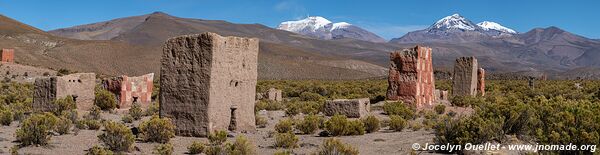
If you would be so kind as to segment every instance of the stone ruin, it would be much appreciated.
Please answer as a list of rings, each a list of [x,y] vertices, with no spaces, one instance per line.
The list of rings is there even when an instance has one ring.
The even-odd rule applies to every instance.
[[[224,130],[244,132],[251,132],[255,130],[255,116],[254,112],[257,76],[257,64],[259,44],[258,38],[224,37],[214,33],[203,33],[194,35],[186,35],[168,39],[164,45],[161,62],[160,87],[160,116],[171,119],[176,127],[176,134],[182,136],[204,136],[216,130]]]
[[[1,49],[0,54],[0,62],[14,63],[14,49]]]
[[[485,96],[485,70],[483,68],[479,68],[477,73],[478,75],[477,88],[478,94],[482,95],[480,96]]]
[[[115,95],[119,108],[129,108],[135,102],[139,103],[143,107],[149,106],[152,101],[153,82],[154,78],[154,73],[150,73],[145,75],[134,77],[125,76],[125,75],[108,79],[103,80],[102,84],[103,88],[111,92]]]
[[[438,100],[446,100],[450,99],[448,97],[448,92],[447,90],[443,90],[435,89],[435,98],[436,102]]]
[[[435,81],[433,73],[432,59],[431,55],[433,50],[429,47],[417,46],[416,47],[393,52],[390,55],[390,64],[388,80],[387,99],[392,100],[401,100],[405,102],[414,104],[418,108],[433,106],[434,99]]]
[[[476,57],[461,57],[456,59],[454,68],[453,83],[453,96],[474,96],[477,94],[478,78],[477,80],[478,74],[478,65]]]
[[[363,98],[359,99],[339,99],[326,101],[326,104],[324,105],[323,112],[326,116],[332,116],[336,114],[344,115],[350,118],[359,118],[367,116],[370,111],[370,102],[369,98]]]
[[[273,88],[271,88],[267,91],[266,96],[267,94],[267,99],[270,100],[275,101],[279,101],[277,102],[283,101],[282,98],[282,90],[280,90]]]
[[[95,73],[78,73],[61,76],[57,76],[44,78],[39,78],[35,80],[34,85],[33,102],[32,106],[34,111],[49,111],[54,108],[53,102],[54,100],[66,97],[70,95],[73,96],[77,106],[77,109],[84,110],[88,110],[92,108],[94,104],[95,94]]]

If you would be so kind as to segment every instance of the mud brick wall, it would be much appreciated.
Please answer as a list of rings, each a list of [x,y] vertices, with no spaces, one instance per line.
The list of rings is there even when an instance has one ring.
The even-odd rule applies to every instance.
[[[63,98],[69,95],[74,96],[77,105],[77,109],[84,110],[90,110],[94,104],[95,94],[95,73],[78,73],[74,74],[71,74],[59,77],[52,77],[36,79],[34,86],[34,91],[33,104],[34,110],[39,111],[46,111],[51,110],[48,108],[53,107],[52,102],[57,99]]]
[[[121,83],[121,88],[119,96],[119,108],[127,108],[131,107],[135,97],[137,98],[137,102],[141,104],[143,107],[147,107],[152,101],[152,96],[154,73],[144,75],[135,77],[122,76],[121,79],[122,79]]]
[[[186,35],[168,39],[163,48],[163,53],[161,61],[160,90],[160,115],[171,119],[176,127],[176,134],[183,136],[205,136],[212,131],[221,130],[246,131],[251,132],[255,130],[254,105],[256,94],[258,48],[258,39],[253,39],[237,37],[223,37],[213,33],[205,33],[193,35]]]
[[[476,57],[461,57],[456,59],[454,68],[453,83],[453,87],[452,96],[472,96],[476,95],[477,91],[477,81],[478,65]]]
[[[0,61],[3,62],[14,63],[14,49],[2,49],[0,52],[1,53],[0,56]]]
[[[416,47],[393,52],[390,55],[390,64],[388,80],[387,98],[390,100],[401,100],[407,103],[413,104],[418,108],[431,107],[435,100],[434,92],[435,90],[435,82],[434,78],[431,53],[432,53],[432,49],[428,47],[416,46]]]

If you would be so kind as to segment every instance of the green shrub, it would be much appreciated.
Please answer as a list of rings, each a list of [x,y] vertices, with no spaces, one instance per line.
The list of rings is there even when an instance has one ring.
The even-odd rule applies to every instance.
[[[75,122],[75,127],[78,129],[87,129],[87,127],[86,120],[77,120],[79,121]]]
[[[390,122],[389,124],[390,130],[397,131],[402,131],[406,126],[406,121],[403,117],[396,115],[390,115]]]
[[[319,125],[321,121],[322,117],[321,119],[319,116],[312,114],[308,115],[306,115],[303,120],[298,123],[295,127],[297,129],[303,133],[306,134],[313,134],[319,129]]]
[[[345,135],[349,123],[345,115],[337,115],[337,114],[333,116],[325,123],[325,129],[330,135],[334,136],[338,136]]]
[[[352,120],[354,121],[350,121],[349,120],[347,129],[344,134],[345,135],[364,135],[365,133],[365,126],[361,120]]]
[[[149,120],[143,122],[139,125],[140,135],[143,140],[147,142],[154,142],[165,143],[169,142],[170,138],[173,138],[175,135],[175,128],[171,121],[167,118],[159,118],[159,117],[155,115]]]
[[[442,104],[439,104],[435,106],[434,109],[437,114],[443,114],[445,112],[446,106]]]
[[[359,153],[358,149],[355,148],[348,144],[345,144],[339,140],[335,138],[329,138],[324,140],[323,144],[315,154],[322,155],[335,155],[339,154],[340,155],[358,155]]]
[[[500,139],[504,136],[504,132],[502,130],[502,126],[503,122],[499,119],[493,118],[483,118],[477,115],[472,116],[467,118],[457,118],[459,119],[446,118],[439,123],[435,128],[435,132],[434,142],[437,144],[444,144],[463,145],[463,147],[466,143],[479,144],[491,141],[495,139]]]
[[[93,105],[88,114],[84,116],[85,119],[96,120],[100,120],[101,118],[101,108],[95,105]]]
[[[78,113],[76,109],[73,109],[69,111],[63,111],[63,112],[60,116],[60,117],[65,118],[69,120],[73,123],[78,121],[79,117],[78,119]]]
[[[36,145],[46,145],[50,139],[50,135],[49,132],[54,129],[57,123],[58,118],[51,113],[44,113],[40,114],[34,114],[29,117],[23,121],[20,128],[16,130],[16,139],[20,142],[22,146],[26,146],[35,144]]]
[[[105,124],[105,132],[98,136],[99,140],[109,149],[113,151],[120,152],[126,152],[132,149],[133,145],[135,141],[135,138],[132,132],[128,127],[123,124],[115,122],[110,121]]]
[[[108,90],[97,87],[95,90],[95,95],[94,104],[99,107],[103,110],[111,110],[117,108],[117,103],[115,95],[109,91]]]
[[[415,112],[414,108],[410,107],[403,103],[404,102],[398,101],[400,102],[388,102],[384,103],[383,109],[386,114],[391,115],[396,115],[401,116],[405,119],[413,119],[415,114]]]
[[[145,116],[150,116],[157,115],[159,114],[160,106],[158,102],[153,102],[147,109],[145,113]]]
[[[143,115],[143,109],[142,109],[140,104],[138,103],[133,103],[128,112],[129,112],[129,115],[135,120],[140,120]]]
[[[290,155],[293,153],[291,151],[287,150],[279,150],[275,152],[274,155]]]
[[[61,135],[68,134],[70,130],[73,125],[72,121],[70,119],[62,117],[61,116],[58,120],[56,127],[56,132],[60,134]]]
[[[275,136],[275,147],[284,148],[294,148],[298,147],[298,143],[297,145],[299,139],[298,138],[294,133],[288,132],[286,133],[277,133]]]
[[[257,127],[258,128],[264,128],[266,127],[268,123],[267,119],[261,116],[257,116],[259,115],[255,116],[255,124]]]
[[[187,147],[189,155],[190,154],[199,154],[203,152],[204,152],[206,146],[207,145],[203,143],[198,141],[193,141],[191,145]]]
[[[324,98],[319,94],[311,92],[302,92],[299,97],[300,97],[300,100],[305,101],[318,101],[316,102],[324,101]]]
[[[288,103],[286,107],[286,115],[290,116],[294,116],[300,113],[307,114],[317,114],[321,111],[324,104],[324,103],[312,101],[291,101],[293,102]]]
[[[92,147],[93,148],[88,149],[86,155],[111,155],[115,154],[110,150],[96,145]]]
[[[72,96],[69,95],[64,98],[57,99],[52,102],[53,105],[51,111],[55,116],[57,116],[61,115],[63,111],[67,111],[78,108],[76,106],[76,105],[75,101],[74,101]]]
[[[225,154],[234,155],[252,155],[256,154],[255,147],[245,136],[241,135],[237,137],[236,138],[233,144],[226,144],[227,153]]]
[[[14,117],[12,111],[8,109],[0,109],[0,124],[1,124],[5,126],[9,126],[13,120]]]
[[[364,125],[365,131],[368,133],[372,133],[378,131],[379,131],[380,127],[380,123],[379,119],[376,116],[370,115],[368,116],[362,120]]]
[[[170,143],[166,143],[164,144],[160,144],[156,146],[155,147],[154,149],[153,154],[160,155],[172,155],[174,151],[173,145]]]
[[[224,147],[220,145],[213,145],[205,148],[205,152],[203,152],[207,155],[221,155],[226,154]]]
[[[211,145],[222,145],[227,139],[227,132],[222,130],[218,131],[215,131],[215,132],[208,135],[208,139]]]
[[[293,132],[293,127],[294,123],[292,119],[281,119],[275,126],[275,130],[279,133]]]
[[[413,122],[409,122],[409,128],[414,131],[418,131],[423,128],[423,126],[420,122],[416,121],[411,121]]]
[[[255,111],[265,110],[270,111],[281,110],[285,108],[285,106],[279,102],[274,101],[270,100],[260,100],[256,103],[255,107]]]
[[[126,115],[124,115],[121,120],[125,123],[132,123],[134,121],[132,116],[128,114]]]
[[[11,147],[10,150],[11,155],[19,155],[18,150],[21,148],[17,145],[15,145]]]
[[[87,119],[89,120],[85,120],[85,124],[87,128],[87,129],[92,130],[99,130],[102,125],[100,121],[96,120]]]

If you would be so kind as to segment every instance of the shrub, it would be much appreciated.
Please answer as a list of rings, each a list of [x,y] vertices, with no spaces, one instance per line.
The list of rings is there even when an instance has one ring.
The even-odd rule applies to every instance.
[[[291,151],[287,150],[278,150],[278,151],[273,154],[276,155],[290,155],[293,153]]]
[[[265,128],[268,123],[267,119],[261,116],[255,116],[255,125],[259,128]]]
[[[115,154],[110,150],[96,145],[92,147],[93,148],[88,149],[86,155],[111,155]]]
[[[502,126],[503,122],[501,119],[493,118],[483,118],[477,115],[475,115],[465,118],[451,119],[453,118],[446,118],[439,123],[435,128],[435,132],[434,142],[437,144],[465,145],[466,143],[481,144],[496,139],[500,138],[504,136],[504,132],[502,130]]]
[[[203,152],[204,152],[206,145],[204,143],[197,141],[193,141],[191,145],[187,147],[189,155],[190,154],[199,154]]]
[[[324,104],[320,102],[310,101],[294,101],[289,103],[288,103],[285,112],[286,110],[286,115],[291,116],[292,116],[296,115],[300,113],[309,114],[318,114],[321,110]]]
[[[86,120],[77,120],[79,121],[75,122],[75,127],[78,129],[87,129],[87,127]]]
[[[134,120],[140,120],[143,115],[143,111],[140,104],[138,103],[133,103],[131,107],[128,112],[129,112],[129,116],[130,114]]]
[[[380,127],[380,123],[379,119],[376,116],[370,115],[368,116],[362,120],[364,125],[365,130],[367,133],[371,133],[374,132],[379,131]]]
[[[21,148],[17,145],[15,145],[10,148],[11,155],[19,155],[18,150]]]
[[[161,144],[157,145],[154,149],[153,154],[162,155],[169,155],[173,154],[174,150],[173,145],[170,143],[164,143],[166,144]]]
[[[145,113],[145,116],[150,116],[157,115],[159,114],[160,106],[158,102],[153,102],[147,109]]]
[[[344,135],[364,135],[365,133],[365,128],[363,122],[360,120],[355,120],[353,121],[349,121],[348,124],[348,128],[347,126],[345,133],[344,131]]]
[[[100,121],[96,120],[91,120],[89,119],[84,121],[87,128],[87,129],[92,130],[99,130],[102,125]]]
[[[111,110],[117,108],[117,103],[115,95],[107,90],[97,87],[95,91],[95,95],[94,104],[99,107],[103,110]]]
[[[121,120],[125,123],[132,123],[133,121],[133,117],[131,115],[127,114],[128,115],[124,115]]]
[[[72,96],[69,95],[64,98],[54,100],[52,103],[53,105],[51,110],[54,115],[57,116],[61,115],[63,111],[67,111],[69,110],[76,109],[76,104]]]
[[[410,107],[409,107],[402,102],[400,101],[398,102],[388,102],[384,103],[383,109],[386,114],[391,115],[396,115],[401,116],[405,119],[410,119],[414,118],[415,112],[414,108]]]
[[[325,130],[330,134],[333,136],[340,136],[345,134],[346,129],[348,126],[348,121],[345,115],[339,115],[337,114],[333,116],[325,123]]]
[[[125,151],[126,152],[130,150],[133,146],[135,140],[134,136],[132,132],[128,127],[123,124],[115,122],[110,121],[105,124],[105,132],[98,136],[98,137],[102,143],[103,142],[106,147],[113,151],[121,152]]]
[[[321,119],[319,116],[312,114],[308,115],[306,115],[303,120],[298,123],[295,127],[297,129],[301,131],[302,133],[307,134],[313,134],[318,130]]]
[[[229,142],[226,146],[227,150],[227,153],[225,154],[234,155],[251,155],[256,154],[256,152],[254,148],[254,146],[245,136],[241,135],[237,137],[236,138],[233,144],[229,144]]]
[[[46,145],[50,139],[49,132],[54,129],[57,123],[58,118],[51,113],[44,113],[40,114],[34,114],[29,117],[22,122],[21,128],[17,129],[16,134],[16,139],[20,142],[22,146],[26,146],[34,144],[41,145]]]
[[[417,121],[413,121],[409,123],[409,128],[414,131],[417,131],[423,128],[423,125]]]
[[[279,102],[274,101],[270,100],[260,100],[256,103],[255,107],[255,111],[265,110],[270,111],[280,110],[285,108],[285,106]]]
[[[434,109],[435,110],[437,114],[443,114],[445,112],[446,106],[442,104],[439,104],[435,106]]]
[[[12,112],[10,111],[12,110],[6,109],[0,109],[0,124],[4,125],[5,126],[9,126],[13,120],[14,117]]]
[[[316,154],[321,155],[338,155],[336,154],[345,155],[358,155],[359,153],[358,149],[355,148],[348,144],[345,144],[339,140],[335,138],[329,138],[324,140],[323,145],[321,146]]]
[[[292,119],[282,119],[275,125],[275,129],[278,133],[282,133],[291,132],[293,131],[293,126],[294,124]]]
[[[203,152],[207,155],[221,155],[226,154],[225,150],[222,146],[218,145],[212,145],[214,146],[210,146],[205,148],[205,152]]]
[[[85,119],[96,120],[100,120],[101,118],[101,108],[95,105],[90,109],[90,110],[88,114],[84,116]]]
[[[227,139],[227,132],[225,131],[219,130],[221,131],[215,131],[215,132],[208,135],[208,139],[211,145],[222,145]]]
[[[389,124],[390,130],[397,131],[401,131],[406,127],[406,123],[405,119],[399,116],[395,115],[391,115],[390,118],[390,122]]]
[[[154,142],[165,143],[169,142],[170,138],[173,138],[175,135],[175,128],[171,121],[167,118],[159,118],[159,117],[155,115],[149,120],[143,122],[139,125],[139,129],[141,134],[141,137],[144,141],[149,142]]]
[[[277,133],[275,136],[275,147],[286,148],[295,148],[299,145],[297,145],[299,139],[298,138],[296,135],[290,132],[286,132],[288,133]]]
[[[303,101],[323,101],[324,99],[321,95],[316,93],[310,92],[302,92],[299,97]]]
[[[79,117],[78,119],[78,113],[76,109],[73,109],[69,111],[63,111],[63,112],[60,117],[65,118],[69,120],[73,123],[78,121]]]
[[[58,120],[56,127],[56,132],[60,134],[61,135],[68,134],[68,133],[73,125],[72,121],[70,119],[62,117],[61,116]]]

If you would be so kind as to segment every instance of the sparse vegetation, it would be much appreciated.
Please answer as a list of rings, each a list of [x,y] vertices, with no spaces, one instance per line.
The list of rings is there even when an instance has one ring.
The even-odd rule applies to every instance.
[[[64,98],[57,99],[52,103],[53,105],[51,110],[54,115],[57,116],[61,115],[63,111],[69,111],[77,108],[76,105],[75,101],[74,101],[72,96],[69,95]]]
[[[445,112],[446,106],[442,104],[439,104],[435,106],[434,109],[437,114],[443,114]]]
[[[99,107],[103,110],[111,110],[117,108],[117,103],[115,95],[107,90],[103,89],[99,87],[96,87],[95,91],[95,95],[94,104]]]
[[[165,143],[169,142],[170,138],[173,138],[175,135],[175,128],[171,121],[167,118],[159,118],[159,117],[155,115],[149,120],[142,122],[139,126],[139,128],[141,135],[140,135],[143,140],[147,142],[154,142]]]
[[[323,141],[323,144],[315,154],[322,155],[333,155],[337,154],[342,155],[358,155],[359,153],[358,149],[355,148],[348,144],[346,144],[335,138],[328,138]]]
[[[319,125],[321,121],[322,118],[316,115],[312,114],[308,115],[306,115],[303,120],[298,123],[295,127],[296,129],[300,131],[304,134],[313,134],[319,129]]]
[[[215,132],[208,135],[208,139],[211,145],[222,145],[227,139],[227,133],[228,132],[220,130],[222,131],[215,131]]]
[[[124,125],[120,123],[110,121],[105,124],[105,132],[98,136],[98,137],[104,144],[107,148],[113,151],[120,152],[127,152],[132,149],[134,142],[135,138],[131,130]]]
[[[368,116],[362,120],[364,125],[365,130],[367,133],[371,133],[374,132],[379,131],[380,127],[380,122],[378,118],[372,115],[370,115]]]
[[[87,150],[86,155],[113,155],[114,153],[114,152],[108,149],[101,147],[97,145],[96,145],[91,148]]]
[[[0,107],[0,124],[4,125],[5,126],[9,126],[13,120],[14,117],[12,112],[8,109],[4,109]]]
[[[17,129],[16,134],[16,139],[20,142],[22,146],[35,145],[46,145],[50,139],[50,133],[55,127],[57,123],[58,118],[51,113],[44,113],[40,114],[34,114],[29,117],[22,122],[21,128]]]
[[[402,131],[406,126],[406,121],[403,117],[396,115],[391,115],[390,117],[390,121],[389,126],[390,130],[397,131]]]
[[[143,116],[144,115],[143,110],[141,107],[142,106],[138,103],[133,103],[128,112],[129,112],[128,114],[135,120],[140,120]]]
[[[334,116],[330,118],[326,123],[325,121],[325,129],[329,134],[333,136],[354,135],[361,135],[365,133],[365,130],[364,125],[361,120],[348,121],[345,115],[334,115]]]
[[[173,145],[170,143],[164,143],[166,144],[161,144],[157,145],[154,149],[153,154],[160,155],[172,155],[174,151]]]
[[[203,152],[204,152],[205,148],[206,148],[206,144],[203,143],[198,141],[193,141],[191,145],[187,147],[189,155],[190,154],[199,154]]]
[[[231,144],[226,144],[227,152],[227,154],[234,155],[255,155],[256,153],[255,146],[243,135],[239,135],[241,136],[236,137],[235,141]]]
[[[384,112],[389,115],[397,115],[402,117],[405,119],[413,119],[415,114],[415,110],[414,107],[410,107],[405,104],[401,101],[397,101],[399,102],[386,102],[383,107]]]
[[[294,133],[288,132],[284,133],[277,133],[275,136],[275,147],[284,148],[294,148],[298,147],[298,144],[297,144],[299,140],[297,136]]]
[[[70,130],[73,126],[73,124],[71,120],[67,118],[63,117],[59,117],[58,120],[56,127],[56,132],[61,135],[68,134]]]
[[[95,105],[93,105],[88,114],[84,116],[85,119],[94,120],[100,120],[101,118],[101,108]]]
[[[255,124],[257,128],[265,128],[268,123],[267,119],[261,116],[257,116],[259,115],[255,116]]]
[[[291,119],[281,119],[275,126],[275,131],[279,132],[277,133],[282,133],[293,132],[294,121]]]

